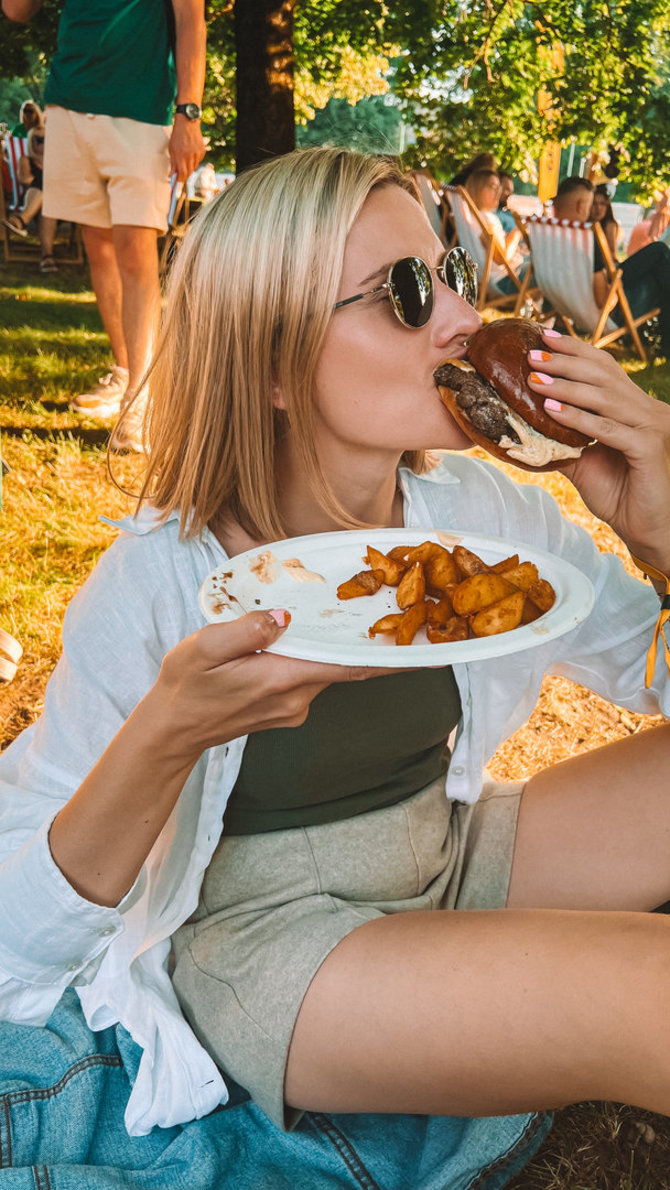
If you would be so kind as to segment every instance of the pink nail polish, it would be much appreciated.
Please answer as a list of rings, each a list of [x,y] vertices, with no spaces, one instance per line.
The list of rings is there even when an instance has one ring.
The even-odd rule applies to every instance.
[[[549,412],[562,412],[564,407],[562,403],[550,398],[544,400],[544,408]]]
[[[543,329],[542,333],[547,337],[554,338],[559,338],[563,336],[560,333],[552,329]]]
[[[536,362],[546,362],[550,361],[552,357],[550,353],[539,350],[533,350],[529,352],[529,358]]]
[[[541,372],[536,372],[534,371],[530,373],[530,379],[535,383],[542,385],[550,385],[554,383],[553,378],[546,374]]]
[[[290,613],[283,609],[270,609],[267,613],[276,623],[280,627],[285,627],[290,621]]]

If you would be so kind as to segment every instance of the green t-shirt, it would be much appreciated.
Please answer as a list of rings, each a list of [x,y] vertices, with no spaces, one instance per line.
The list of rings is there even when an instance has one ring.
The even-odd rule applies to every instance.
[[[168,28],[165,0],[65,0],[59,27],[57,51],[52,60],[45,90],[45,103],[60,106],[74,111],[128,118],[150,124],[169,125],[172,121],[172,107],[176,92],[176,75]]]
[[[333,822],[394,804],[412,795],[447,772],[450,757],[448,737],[461,718],[460,697],[451,666],[391,673],[363,681],[329,685],[313,700],[305,724],[292,729],[271,729],[248,736],[240,772],[225,811],[225,832],[241,835]]]

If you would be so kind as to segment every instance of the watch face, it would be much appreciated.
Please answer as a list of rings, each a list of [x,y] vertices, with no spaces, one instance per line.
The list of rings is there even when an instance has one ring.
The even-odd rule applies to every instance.
[[[195,103],[189,102],[189,103],[178,105],[177,111],[182,111],[190,120],[198,120],[201,115],[201,108]]]

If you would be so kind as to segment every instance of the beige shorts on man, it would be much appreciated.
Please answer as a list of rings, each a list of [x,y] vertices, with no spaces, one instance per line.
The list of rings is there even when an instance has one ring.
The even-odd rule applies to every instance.
[[[46,116],[43,211],[46,216],[100,228],[124,225],[154,228],[161,233],[166,231],[170,197],[170,166],[168,148],[171,128],[137,121],[128,118],[80,113],[49,105]]]

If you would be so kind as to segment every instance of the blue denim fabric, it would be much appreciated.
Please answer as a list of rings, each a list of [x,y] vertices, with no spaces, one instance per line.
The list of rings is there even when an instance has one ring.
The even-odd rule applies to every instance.
[[[155,1129],[146,1137],[130,1138],[124,1129],[123,1113],[141,1053],[120,1025],[95,1034],[88,1030],[74,991],[66,992],[45,1029],[0,1023],[0,1190],[119,1190],[122,1186],[143,1190],[356,1190],[498,1190],[527,1162],[550,1127],[549,1116],[518,1116],[474,1120],[415,1116],[305,1114],[296,1131],[286,1134],[277,1129],[240,1088],[232,1087],[231,1103],[198,1121],[167,1129]]]

